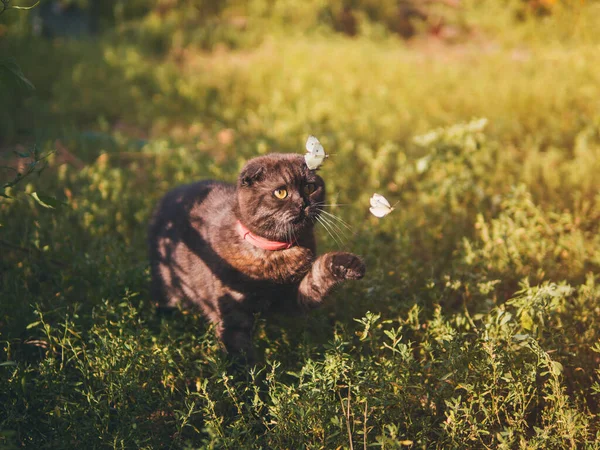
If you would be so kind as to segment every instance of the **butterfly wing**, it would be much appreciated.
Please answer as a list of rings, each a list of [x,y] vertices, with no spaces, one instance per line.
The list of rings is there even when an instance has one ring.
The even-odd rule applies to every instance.
[[[375,217],[381,218],[387,215],[394,209],[387,200],[386,198],[379,194],[375,193],[370,199],[370,211]]]
[[[310,135],[307,140],[306,144],[306,148],[307,152],[313,155],[315,155],[324,154],[324,150],[318,139],[314,136]]]
[[[379,218],[381,218],[389,214],[392,210],[392,208],[389,208],[385,206],[375,206],[377,207],[372,207],[370,208],[370,212],[375,216]]]
[[[307,165],[310,170],[314,170],[318,168],[323,162],[326,156],[324,149],[317,138],[311,135],[307,138],[306,147],[307,152],[305,155],[305,160]]]
[[[306,153],[304,157],[305,157],[305,161],[307,166],[310,170],[314,170],[318,168],[322,163],[324,159],[324,155],[315,155],[310,153]]]
[[[380,194],[374,193],[370,200],[370,203],[372,207],[386,207],[391,210],[391,206],[387,199]]]

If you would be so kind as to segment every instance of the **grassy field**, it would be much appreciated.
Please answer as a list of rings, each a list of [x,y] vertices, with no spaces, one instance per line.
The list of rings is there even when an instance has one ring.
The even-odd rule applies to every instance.
[[[254,2],[230,2],[204,23],[189,2],[160,1],[151,11],[118,10],[96,39],[44,39],[31,35],[28,13],[8,10],[0,18],[0,56],[12,56],[37,93],[24,100],[0,95],[1,167],[40,169],[27,154],[33,147],[49,162],[45,170],[5,189],[0,202],[0,448],[259,448],[266,449],[409,448],[592,449],[600,447],[600,36],[600,3],[547,1],[548,16],[522,8],[524,2],[466,1],[439,11],[453,37],[434,36],[424,23],[415,37],[406,42],[360,10],[356,37],[335,32],[331,20],[344,2]],[[156,201],[173,186],[204,178],[233,181],[246,159],[273,151],[302,153],[307,135],[316,134],[331,155],[321,169],[336,214],[352,226],[332,234],[318,228],[319,251],[342,249],[365,256],[368,276],[338,288],[322,308],[301,319],[258,320],[255,335],[262,361],[244,377],[233,377],[210,327],[192,310],[160,318],[152,307],[145,243],[147,220]],[[398,205],[381,221],[369,214],[369,197],[376,191]],[[2,184],[14,179],[15,169],[0,169]]]

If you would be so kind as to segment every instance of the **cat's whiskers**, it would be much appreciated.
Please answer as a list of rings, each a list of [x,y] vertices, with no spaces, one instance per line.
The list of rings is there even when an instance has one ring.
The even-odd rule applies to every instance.
[[[336,224],[336,223],[324,216],[322,216],[321,219],[328,224],[340,239],[342,242],[346,242],[348,239],[343,229]]]
[[[320,206],[336,207],[340,206],[348,206],[351,204],[327,204],[323,202],[316,202],[315,205]]]
[[[339,226],[341,225],[354,235],[352,228],[349,224],[337,216],[333,214],[328,212],[321,208],[319,208],[319,212],[326,214],[320,217],[323,219],[326,219],[327,223],[329,224],[339,231],[344,237],[347,240],[346,232]]]
[[[317,221],[318,221],[331,237],[335,243],[339,246],[340,244],[337,240],[335,236],[332,234],[327,225],[323,222],[321,217],[317,216],[316,217]]]
[[[338,216],[322,209],[320,211],[325,214],[329,217],[336,220],[337,221],[350,231],[352,231],[352,227],[345,221]]]
[[[286,242],[290,243],[297,242],[297,238],[292,221],[296,218],[292,214],[288,213],[283,217],[282,223],[285,228]]]
[[[323,220],[325,218],[317,216],[317,219],[325,229],[331,237],[336,244],[340,247],[342,246],[342,242],[339,240],[339,237],[336,237],[337,233],[335,233],[328,223]]]

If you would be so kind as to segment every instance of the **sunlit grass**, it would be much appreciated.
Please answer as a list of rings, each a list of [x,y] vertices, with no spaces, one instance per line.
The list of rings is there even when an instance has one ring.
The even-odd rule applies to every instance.
[[[79,448],[83,446],[122,448],[359,448],[365,444],[387,448],[597,448],[600,237],[600,112],[599,37],[589,29],[598,21],[594,3],[582,10],[557,6],[552,17],[519,23],[505,9],[488,2],[488,14],[471,1],[452,23],[464,21],[474,32],[455,46],[423,37],[407,43],[363,26],[362,35],[351,39],[323,31],[313,5],[300,11],[299,22],[312,33],[302,36],[298,28],[284,33],[289,2],[279,4],[269,29],[259,34],[253,26],[269,20],[256,1],[246,37],[236,30],[223,30],[214,45],[182,45],[193,32],[182,27],[180,41],[171,35],[181,16],[171,17],[163,29],[152,14],[129,28],[126,23],[94,42],[7,40],[0,49],[14,51],[25,74],[38,88],[38,99],[27,105],[37,116],[41,150],[55,149],[55,138],[77,161],[55,153],[46,172],[8,190],[13,199],[0,199],[0,448]],[[323,308],[302,319],[258,320],[255,342],[264,358],[247,379],[233,378],[210,328],[195,311],[157,317],[149,293],[145,241],[147,220],[156,201],[171,187],[205,177],[233,181],[246,159],[272,151],[302,152],[308,134],[316,135],[330,154],[322,169],[333,212],[350,225],[345,242],[338,244],[321,228],[317,232],[321,251],[343,248],[364,255],[369,270],[365,279],[339,288]],[[368,213],[369,198],[375,191],[386,196],[397,208],[381,221]],[[29,193],[42,192],[65,202],[54,210],[41,207]],[[41,57],[57,62],[40,70]]]

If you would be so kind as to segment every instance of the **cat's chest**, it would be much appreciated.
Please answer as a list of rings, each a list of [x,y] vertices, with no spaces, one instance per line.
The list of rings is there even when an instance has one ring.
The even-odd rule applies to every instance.
[[[242,278],[282,284],[299,282],[304,275],[308,272],[312,263],[313,254],[310,249],[303,247],[294,247],[284,250],[271,252],[259,250],[242,246],[237,247],[234,246],[224,249],[224,259],[229,262],[232,270],[239,273]]]
[[[269,257],[259,261],[263,266],[265,273],[270,274],[269,279],[291,282],[304,275],[312,261],[310,252],[298,248],[291,251],[289,250],[280,252],[273,255],[269,255]]]

